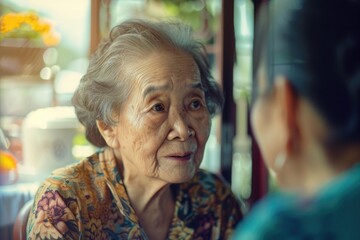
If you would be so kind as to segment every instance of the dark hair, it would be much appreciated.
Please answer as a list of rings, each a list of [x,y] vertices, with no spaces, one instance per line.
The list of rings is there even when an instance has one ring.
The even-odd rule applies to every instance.
[[[186,52],[192,56],[199,69],[207,106],[209,112],[211,116],[221,109],[224,101],[221,89],[213,79],[210,72],[210,67],[207,60],[206,53],[202,44],[194,39],[190,26],[177,22],[154,22],[137,19],[130,19],[114,27],[111,31],[108,38],[104,40],[91,58],[87,73],[82,77],[79,87],[75,92],[72,100],[78,119],[85,127],[87,139],[96,146],[101,147],[106,146],[106,143],[99,131],[96,124],[96,120],[100,120],[108,125],[112,125],[116,123],[113,118],[113,113],[120,114],[116,110],[120,109],[121,104],[127,99],[131,90],[129,82],[136,77],[136,72],[128,70],[129,65],[150,53],[160,49]]]
[[[268,73],[268,80],[269,90],[271,89],[276,75],[283,74],[288,78],[296,93],[310,101],[331,127],[330,143],[343,143],[360,141],[360,0],[273,0],[268,7],[262,9],[258,23],[259,28],[256,33],[257,39],[255,43],[254,65],[256,69],[263,63]]]

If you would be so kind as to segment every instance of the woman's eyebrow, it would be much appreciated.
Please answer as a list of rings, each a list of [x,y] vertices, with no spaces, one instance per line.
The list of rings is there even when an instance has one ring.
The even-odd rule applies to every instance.
[[[201,82],[197,82],[192,84],[191,83],[191,88],[196,89],[201,89],[199,90],[204,91],[204,89]]]
[[[152,93],[165,90],[169,88],[169,84],[165,84],[167,85],[157,86],[150,86],[146,88],[145,89],[143,92],[143,98],[144,98],[148,95]],[[188,85],[193,89],[198,89],[202,91],[204,91],[203,87],[201,83],[202,82],[198,82]]]
[[[150,86],[146,88],[145,89],[143,92],[143,98],[144,98],[148,95],[154,92],[165,90],[169,88],[169,84],[165,84],[167,85],[157,86]]]

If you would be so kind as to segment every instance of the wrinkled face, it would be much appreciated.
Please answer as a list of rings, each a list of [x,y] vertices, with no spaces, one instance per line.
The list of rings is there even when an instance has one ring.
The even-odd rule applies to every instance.
[[[200,78],[199,70],[191,57],[185,53],[173,52],[156,52],[134,64],[135,75],[139,77],[134,79],[130,96],[121,108],[117,127],[117,137],[121,158],[127,172],[134,174],[157,178],[169,183],[177,183],[186,181],[193,177],[199,166],[203,157],[204,148],[210,132],[210,116],[206,106],[205,97]]]

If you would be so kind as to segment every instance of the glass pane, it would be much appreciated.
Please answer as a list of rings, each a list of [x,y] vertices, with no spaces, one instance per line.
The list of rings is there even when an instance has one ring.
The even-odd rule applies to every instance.
[[[1,106],[0,111],[1,115],[24,116],[29,112],[38,108],[51,106],[55,104],[70,105],[69,97],[76,86],[80,76],[86,69],[89,44],[89,24],[90,0],[64,0],[60,1],[52,0],[47,1],[37,0],[2,0],[1,16],[9,21],[2,21],[2,36],[0,40],[0,45],[9,54],[0,58],[1,96]],[[3,30],[8,30],[5,34]]]
[[[1,0],[0,5],[1,26],[0,43],[0,125],[10,143],[9,150],[16,156],[17,160],[21,163],[25,155],[23,151],[24,143],[23,138],[24,124],[27,114],[41,108],[46,108],[61,105],[70,105],[70,98],[82,75],[86,71],[88,60],[90,29],[90,0],[45,0]],[[47,145],[42,146],[42,152],[50,151],[50,140]],[[29,140],[35,144],[36,140]],[[77,138],[77,143],[82,142]]]

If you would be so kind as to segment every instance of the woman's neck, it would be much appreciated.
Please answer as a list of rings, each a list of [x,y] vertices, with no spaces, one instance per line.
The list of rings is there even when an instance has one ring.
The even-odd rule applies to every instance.
[[[291,167],[296,170],[286,172],[289,174],[288,179],[293,178],[293,186],[298,186],[299,188],[295,190],[305,196],[311,196],[315,194],[326,185],[333,181],[338,176],[353,167],[356,163],[360,163],[360,144],[355,144],[329,151],[315,151],[313,148],[307,155],[295,160],[296,165]]]
[[[145,176],[139,173],[134,173],[126,170],[126,166],[123,169],[123,181],[131,204],[135,211],[141,225],[149,239],[165,239],[172,221],[175,203],[170,184],[155,178]]]
[[[115,159],[117,167],[122,176],[122,180],[126,190],[131,205],[135,212],[141,226],[150,240],[166,239],[168,231],[172,221],[175,206],[175,202],[170,183],[161,180],[154,177],[147,176],[129,163],[128,166],[126,162],[122,161],[121,154],[118,150],[112,149],[111,154]]]
[[[131,177],[124,171],[124,175],[123,181],[128,195],[131,203],[138,215],[144,213],[153,209],[158,209],[156,210],[160,212],[166,202],[173,201],[173,197],[171,191],[170,184],[164,182],[157,179],[151,178],[144,176],[135,177]],[[140,175],[139,173],[134,175]]]
[[[171,191],[170,184],[157,178],[146,176],[130,164],[126,166],[127,164],[121,160],[121,153],[113,148],[112,153],[115,158],[117,167],[122,177],[123,182],[126,188],[127,193],[130,201],[137,214],[141,214],[151,210],[152,209],[157,209],[157,211],[161,210],[166,202],[173,201],[173,197]]]

